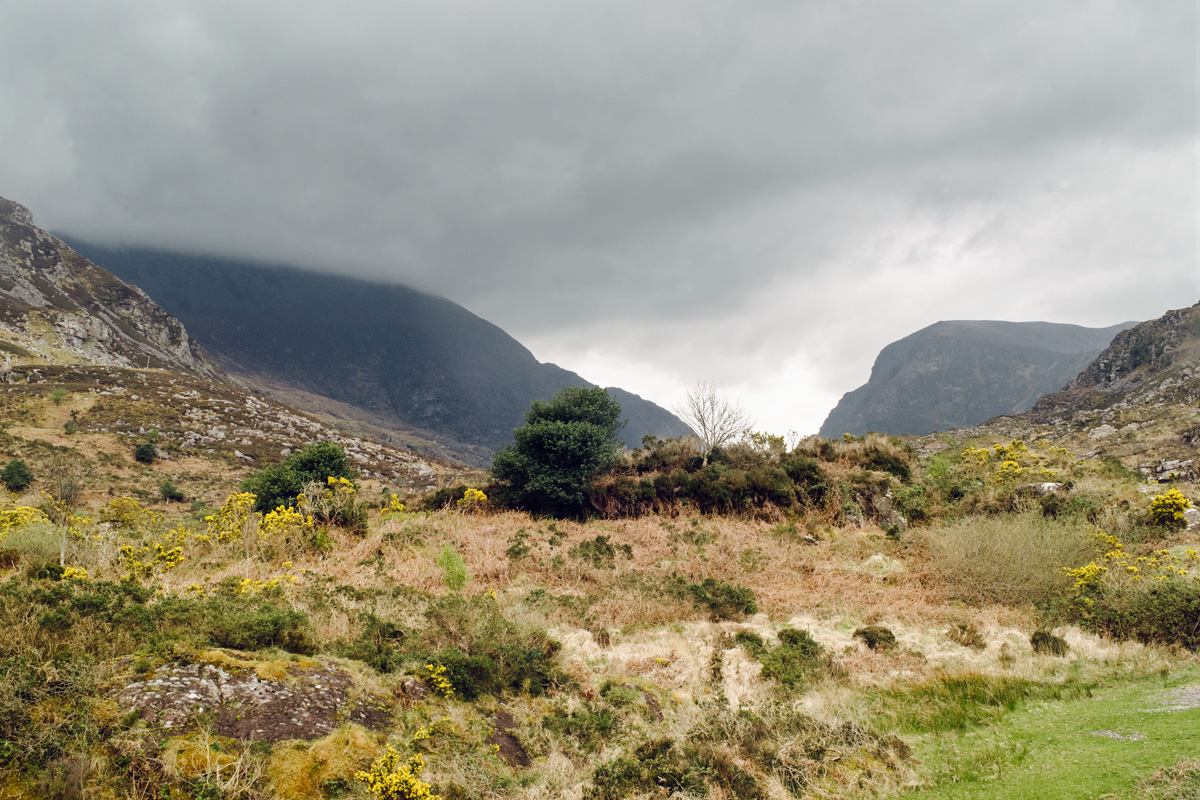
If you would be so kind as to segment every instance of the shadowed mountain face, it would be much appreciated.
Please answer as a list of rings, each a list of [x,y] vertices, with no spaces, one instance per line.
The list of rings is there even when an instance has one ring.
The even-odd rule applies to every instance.
[[[547,398],[564,386],[589,385],[583,378],[558,366],[538,362],[528,350],[501,329],[448,300],[407,288],[240,261],[133,248],[111,248],[73,241],[76,250],[99,265],[139,287],[185,323],[192,335],[232,373],[276,387],[280,384],[337,400],[363,410],[384,427],[416,428],[433,434],[459,455],[480,463],[510,440],[531,400]],[[638,445],[643,435],[680,436],[688,431],[671,412],[627,392],[612,388],[629,422],[622,434],[628,445]]]
[[[849,433],[858,435],[871,430],[892,434],[919,434],[977,425],[993,417],[1028,411],[1041,396],[1059,390],[1086,368],[1119,332],[1134,325],[1128,322],[1101,329],[1042,322],[941,321],[887,346],[878,354],[868,384],[846,394],[829,415],[819,433],[827,439]]]

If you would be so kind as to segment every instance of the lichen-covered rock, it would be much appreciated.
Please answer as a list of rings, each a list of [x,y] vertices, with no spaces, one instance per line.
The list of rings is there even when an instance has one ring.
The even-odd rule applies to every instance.
[[[272,670],[262,669],[261,662],[223,657],[223,663],[187,663],[160,666],[142,679],[129,682],[118,692],[117,700],[125,710],[137,710],[147,725],[166,730],[186,730],[202,718],[210,720],[214,734],[246,741],[256,740],[315,739],[331,734],[345,720],[373,729],[385,729],[390,718],[388,704],[380,698],[351,699],[354,676],[325,659],[304,660],[284,668],[272,663]],[[263,678],[259,672],[277,673]]]

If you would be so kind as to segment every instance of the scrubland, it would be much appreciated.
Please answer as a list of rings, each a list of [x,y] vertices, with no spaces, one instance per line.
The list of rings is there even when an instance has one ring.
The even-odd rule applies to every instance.
[[[1147,487],[1118,460],[1084,459],[1047,441],[953,440],[922,459],[899,440],[873,436],[836,442],[752,439],[703,464],[681,443],[654,443],[627,458],[591,495],[592,511],[578,519],[548,519],[491,506],[484,483],[423,496],[347,480],[309,484],[294,507],[259,513],[231,479],[217,501],[193,504],[84,491],[75,504],[53,497],[44,478],[0,500],[0,797],[711,798],[1003,796],[1008,779],[1044,756],[1043,796],[1069,796],[1077,776],[1057,739],[1038,740],[1023,727],[1028,714],[1089,721],[1097,697],[1133,714],[1153,691],[1194,685],[1200,606],[1198,535],[1151,501],[1168,487]],[[220,709],[208,705],[169,728],[122,703],[130,686],[192,664],[298,691],[317,667],[350,677],[331,732],[296,739],[226,735]],[[1195,797],[1194,710],[1163,711],[1165,741],[1150,729],[1117,731],[1146,741],[1106,791],[1117,797]],[[369,725],[350,717],[353,701],[371,709]]]

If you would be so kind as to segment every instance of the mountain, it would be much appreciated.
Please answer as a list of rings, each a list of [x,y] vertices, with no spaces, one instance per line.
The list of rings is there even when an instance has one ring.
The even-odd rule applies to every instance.
[[[41,363],[83,363],[116,366],[169,368],[212,378],[220,373],[178,321],[135,286],[130,286],[79,256],[61,240],[35,226],[28,208],[0,197],[0,349],[20,360],[35,360]]]
[[[883,348],[876,360],[868,383],[844,396],[822,425],[820,435],[829,439],[846,433],[861,434],[871,430],[892,434],[919,434],[977,425],[991,417],[1028,411],[1041,396],[1058,390],[1084,370],[1119,333],[1136,323],[1124,323],[1100,329],[1044,322],[942,321],[927,327]]]
[[[532,400],[547,398],[564,386],[591,385],[580,376],[549,363],[542,363],[507,333],[447,299],[403,287],[236,260],[136,248],[115,248],[72,240],[73,247],[99,265],[141,288],[181,320],[225,370],[302,408],[329,399],[350,407],[363,423],[399,433],[402,442],[425,436],[442,442],[454,456],[479,465],[509,441]],[[631,393],[611,388],[629,421],[623,433],[627,446],[637,446],[646,433],[664,437],[684,435],[689,431],[672,413]]]

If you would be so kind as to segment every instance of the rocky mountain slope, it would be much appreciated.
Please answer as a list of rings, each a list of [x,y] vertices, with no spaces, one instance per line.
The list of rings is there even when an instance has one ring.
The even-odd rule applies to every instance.
[[[83,363],[169,368],[214,378],[219,373],[180,323],[137,288],[127,284],[85,260],[57,238],[36,227],[28,208],[0,197],[0,348],[12,358],[52,363]]]
[[[861,434],[870,430],[892,434],[921,434],[976,425],[995,416],[1020,413],[1030,409],[1041,396],[1056,391],[1086,368],[1119,332],[1134,324],[1130,322],[1099,329],[1043,322],[941,321],[887,346],[879,353],[867,384],[845,395],[823,423],[820,436],[838,438],[844,433]]]
[[[1119,411],[1170,403],[1194,404],[1200,396],[1200,303],[1187,308],[1169,311],[1160,318],[1141,323],[1116,335],[1109,346],[1084,370],[1061,391],[1041,398],[1032,409],[1031,415],[1036,421],[1050,423],[1070,416],[1077,420],[1088,417],[1111,415]]]
[[[421,435],[438,440],[463,461],[486,463],[489,453],[506,445],[532,399],[547,398],[563,386],[588,385],[579,375],[540,361],[504,331],[446,299],[405,288],[246,262],[142,249],[112,248],[71,240],[81,253],[125,280],[136,284],[180,319],[225,369],[301,407],[325,398],[352,406],[362,422],[399,433],[402,442]],[[672,413],[629,392],[611,388],[629,421],[623,435],[628,445],[638,445],[645,433],[665,437],[684,435],[688,430]]]

